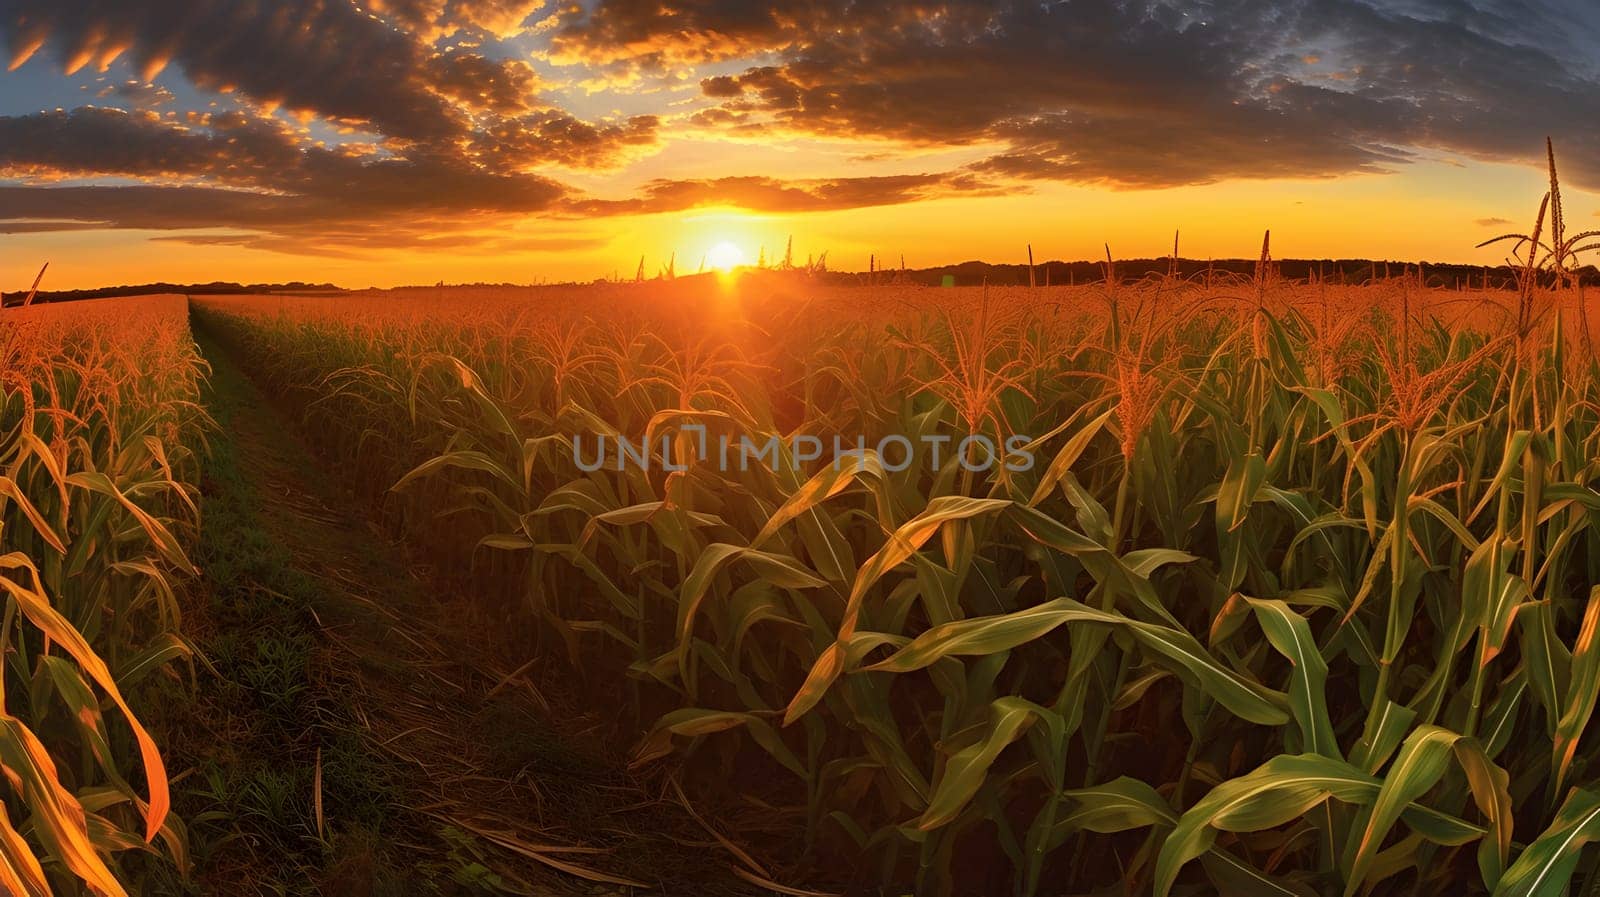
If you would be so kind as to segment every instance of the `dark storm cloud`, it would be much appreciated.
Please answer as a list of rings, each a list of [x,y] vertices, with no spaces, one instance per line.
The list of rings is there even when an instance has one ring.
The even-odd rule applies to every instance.
[[[125,56],[139,72],[153,72],[169,64],[177,65],[189,80],[202,88],[234,90],[260,103],[307,111],[402,141],[447,144],[472,134],[478,126],[471,113],[519,114],[546,105],[537,97],[538,81],[529,64],[516,58],[496,59],[456,45],[436,51],[435,37],[471,28],[502,29],[522,21],[538,2],[411,2],[391,4],[389,18],[365,12],[348,0],[274,0],[265,3],[230,0],[0,0],[0,33],[14,62],[44,47],[70,69]]]
[[[1158,121],[1114,115],[1052,115],[999,125],[994,132],[1010,141],[1010,149],[971,166],[975,171],[1018,178],[1108,183],[1123,188],[1157,188],[1214,181],[1227,178],[1321,177],[1360,172],[1381,172],[1409,159],[1408,153],[1374,137],[1364,141],[1329,140],[1322,134],[1308,132],[1290,115],[1251,106],[1224,106],[1191,115],[1178,110]]]
[[[292,134],[277,121],[253,118],[237,112],[210,116],[208,128],[197,130],[174,126],[152,112],[127,112],[117,109],[85,107],[69,112],[59,111],[0,118],[0,170],[43,172],[59,176],[79,174],[142,177],[227,175],[232,182],[253,184],[298,166],[301,156]]]
[[[561,191],[552,185],[478,183],[481,194],[498,187],[516,194],[496,201],[480,200],[476,211],[455,206],[428,214],[426,210],[396,207],[392,200],[357,207],[315,196],[283,195],[200,186],[0,186],[0,206],[12,220],[0,220],[0,232],[19,233],[110,228],[167,231],[232,229],[239,233],[176,234],[162,239],[201,245],[233,245],[299,254],[345,256],[376,249],[447,249],[488,254],[554,246],[571,246],[576,238],[522,237],[507,234],[500,226],[510,212],[529,213],[547,209]],[[398,180],[415,175],[401,166],[382,175]]]
[[[310,142],[279,119],[238,111],[192,115],[193,124],[181,124],[153,112],[129,112],[114,108],[82,107],[71,111],[51,111],[22,116],[0,116],[0,172],[46,173],[57,176],[204,177],[235,186],[255,186],[362,201],[386,202],[376,191],[388,188],[396,205],[459,206],[526,180],[544,164],[592,167],[613,163],[623,148],[654,144],[658,121],[652,116],[638,116],[615,125],[595,125],[554,110],[495,120],[463,147],[411,146],[402,154],[385,154],[366,144],[351,144],[330,148]],[[392,183],[371,184],[376,172],[406,171]],[[517,193],[513,188],[503,195],[514,203]]]
[[[83,107],[75,111],[0,118],[0,174],[64,177],[118,177],[171,183],[146,186],[55,187],[32,185],[0,187],[0,206],[8,220],[40,219],[64,230],[63,221],[78,221],[80,226],[166,230],[193,228],[246,228],[304,239],[315,233],[330,246],[352,241],[372,245],[389,232],[392,245],[406,245],[414,231],[461,229],[550,209],[566,192],[559,184],[538,175],[497,171],[458,155],[415,150],[401,157],[354,146],[332,148],[309,144],[279,121],[236,112],[206,116],[194,127],[177,126],[153,114]]]
[[[271,3],[213,0],[0,0],[0,22],[13,56],[43,42],[54,49],[69,67],[97,60],[113,50],[124,48],[137,69],[154,70],[170,61],[180,66],[191,81],[206,88],[232,87],[256,99],[279,102],[292,108],[313,110],[326,117],[363,122],[390,136],[414,139],[440,139],[465,127],[458,110],[426,85],[426,50],[406,33],[363,13],[346,0],[275,0]]]
[[[183,128],[151,114],[85,107],[73,111],[0,118],[0,170],[46,170],[58,176],[191,177],[229,186],[259,188],[297,196],[305,203],[345,209],[348,215],[387,211],[534,211],[546,205],[562,191],[549,180],[532,175],[501,172],[452,153],[415,150],[404,156],[375,154],[356,145],[332,148],[309,144],[280,121],[236,112],[205,116],[200,126]]]
[[[592,9],[572,7],[556,33],[560,52],[621,71],[650,71],[706,60],[770,56],[774,62],[702,80],[702,94],[718,104],[695,117],[701,127],[895,140],[932,146],[1000,142],[1006,149],[978,167],[988,173],[1158,188],[1235,177],[1323,176],[1387,169],[1422,149],[1440,149],[1491,159],[1534,160],[1546,133],[1554,134],[1575,180],[1600,187],[1600,9],[1588,0],[1125,0],[1068,0],[1064,2],[817,2],[761,6],[725,0],[604,0]]]
[[[265,227],[293,224],[304,201],[298,198],[247,191],[239,191],[200,186],[84,186],[50,187],[0,185],[0,203],[6,210],[6,214],[20,220],[38,219],[56,223],[68,221],[78,222],[78,228],[111,227],[162,230],[226,226]]]

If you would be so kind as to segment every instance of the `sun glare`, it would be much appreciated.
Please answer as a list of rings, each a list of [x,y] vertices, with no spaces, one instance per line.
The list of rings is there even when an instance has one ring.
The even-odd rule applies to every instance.
[[[741,249],[733,243],[728,241],[721,241],[713,246],[707,253],[707,262],[712,268],[726,273],[744,263],[744,255]]]

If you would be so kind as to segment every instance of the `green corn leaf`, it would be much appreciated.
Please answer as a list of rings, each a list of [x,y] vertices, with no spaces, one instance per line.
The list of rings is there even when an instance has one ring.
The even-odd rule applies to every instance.
[[[1577,640],[1572,649],[1571,670],[1563,710],[1558,721],[1553,742],[1553,756],[1554,778],[1551,793],[1560,793],[1584,729],[1595,708],[1596,700],[1600,693],[1600,646],[1595,645],[1597,632],[1600,627],[1600,586],[1596,586],[1591,591]]]
[[[1046,499],[1079,460],[1091,441],[1101,430],[1115,412],[1113,408],[1107,410],[1075,432],[1057,453],[1040,478],[1039,482],[1027,503],[1030,506],[1036,506]],[[1032,450],[1033,442],[1027,447]]]
[[[1365,807],[1377,801],[1382,782],[1341,761],[1315,754],[1281,755],[1271,758],[1250,774],[1220,783],[1183,814],[1162,847],[1157,859],[1154,892],[1158,897],[1167,896],[1183,865],[1212,849],[1217,831],[1251,832],[1274,828],[1302,817],[1329,799]],[[1449,845],[1469,842],[1484,835],[1485,829],[1414,803],[1401,806],[1400,818],[1417,833],[1430,840]]]
[[[1241,718],[1266,725],[1276,725],[1288,721],[1286,696],[1245,678],[1221,665],[1186,631],[1141,622],[1113,613],[1098,611],[1064,597],[1015,614],[956,622],[931,629],[871,669],[902,672],[923,668],[946,656],[992,653],[1036,639],[1058,626],[1071,622],[1090,625],[1107,625],[1121,628],[1152,654],[1155,660],[1197,686]]]
[[[917,825],[922,831],[929,831],[947,824],[955,818],[982,786],[990,768],[1001,751],[1024,734],[1045,710],[1021,698],[1005,697],[991,703],[988,723],[984,734],[978,742],[962,749],[949,758],[934,785],[932,796]]]
[[[1035,640],[1073,619],[1094,621],[1095,615],[1082,613],[1086,608],[1067,599],[1060,599],[1010,614],[974,618],[947,623],[931,628],[885,660],[865,668],[865,670],[903,673],[927,667],[946,657],[959,656],[982,656],[1006,651]]]
[[[1564,710],[1563,701],[1570,673],[1571,657],[1565,646],[1555,637],[1548,600],[1525,603],[1516,615],[1526,678],[1531,692],[1539,704],[1544,708],[1547,734],[1554,740],[1557,725]]]
[[[1550,825],[1522,852],[1501,877],[1493,893],[1495,897],[1563,897],[1579,860],[1583,847],[1600,836],[1600,796],[1587,789],[1574,789],[1568,796]]]
[[[769,724],[760,717],[750,713],[718,711],[698,708],[685,708],[668,713],[660,718],[635,751],[633,765],[642,765],[667,755],[671,749],[672,736],[697,737],[742,728],[776,760],[798,776],[805,776],[804,767]]]
[[[476,451],[454,451],[431,458],[418,465],[403,476],[391,487],[392,491],[401,491],[415,482],[452,468],[487,473],[518,492],[522,491],[523,485],[519,478],[501,464],[482,452]]]
[[[713,543],[702,552],[683,583],[678,600],[677,636],[680,660],[688,648],[698,610],[718,572],[733,561],[747,563],[761,579],[779,588],[802,589],[822,587],[827,583],[791,557],[725,543]]]
[[[849,596],[837,638],[847,640],[855,631],[862,603],[868,590],[890,570],[906,560],[947,523],[997,511],[1012,505],[1010,501],[948,496],[934,499],[923,512],[897,529],[890,537],[886,545],[870,558],[857,574]],[[784,726],[789,725],[813,708],[844,669],[844,652],[837,641],[819,654],[803,684],[790,701],[784,717]]]
[[[1248,599],[1259,623],[1273,645],[1293,666],[1286,694],[1301,734],[1301,742],[1306,752],[1317,753],[1336,759],[1343,759],[1334,735],[1325,693],[1328,668],[1316,646],[1306,619],[1280,600]]]
[[[1259,453],[1252,453],[1232,462],[1219,488],[1216,499],[1215,518],[1216,531],[1221,552],[1219,577],[1225,590],[1230,591],[1238,588],[1245,578],[1247,554],[1243,535],[1238,531],[1243,527],[1250,509],[1266,481],[1266,463]]]
[[[1171,826],[1177,823],[1178,817],[1156,791],[1143,781],[1125,775],[1100,785],[1065,791],[1062,795],[1074,805],[1057,820],[1055,839],[1062,840],[1072,832],[1083,830],[1100,833],[1112,833],[1157,826]]]
[[[1373,859],[1389,831],[1407,807],[1434,786],[1445,772],[1451,759],[1453,748],[1460,735],[1438,727],[1422,725],[1406,739],[1383,780],[1375,801],[1362,815],[1362,822],[1351,831],[1342,868],[1346,878],[1345,897],[1351,897],[1365,881]]]
[[[1481,814],[1489,824],[1489,833],[1480,843],[1478,854],[1480,873],[1486,886],[1492,889],[1496,887],[1509,859],[1512,844],[1514,813],[1509,787],[1509,776],[1506,770],[1493,762],[1480,744],[1473,738],[1462,738],[1455,743],[1456,756],[1467,778],[1471,792]]]
[[[1377,780],[1342,762],[1318,754],[1277,755],[1248,775],[1221,783],[1183,814],[1162,847],[1157,860],[1154,893],[1159,897],[1166,897],[1183,865],[1211,849],[1217,831],[1259,831],[1295,820],[1333,796],[1346,803],[1360,803],[1371,798],[1378,788]]]

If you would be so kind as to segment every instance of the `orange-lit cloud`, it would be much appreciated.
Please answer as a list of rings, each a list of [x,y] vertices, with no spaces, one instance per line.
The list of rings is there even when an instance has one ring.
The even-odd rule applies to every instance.
[[[994,195],[1007,190],[966,173],[951,173],[787,181],[764,177],[733,177],[713,179],[659,180],[646,184],[637,197],[621,200],[581,200],[568,203],[564,210],[581,215],[653,214],[710,206],[731,206],[761,212],[803,212],[828,211],[907,203],[931,198],[964,195]]]

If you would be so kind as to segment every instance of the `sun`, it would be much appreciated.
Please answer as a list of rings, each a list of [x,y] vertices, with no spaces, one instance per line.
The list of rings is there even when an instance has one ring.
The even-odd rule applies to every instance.
[[[744,263],[744,254],[738,246],[729,241],[721,241],[711,247],[706,256],[708,264],[713,268],[726,273]]]

